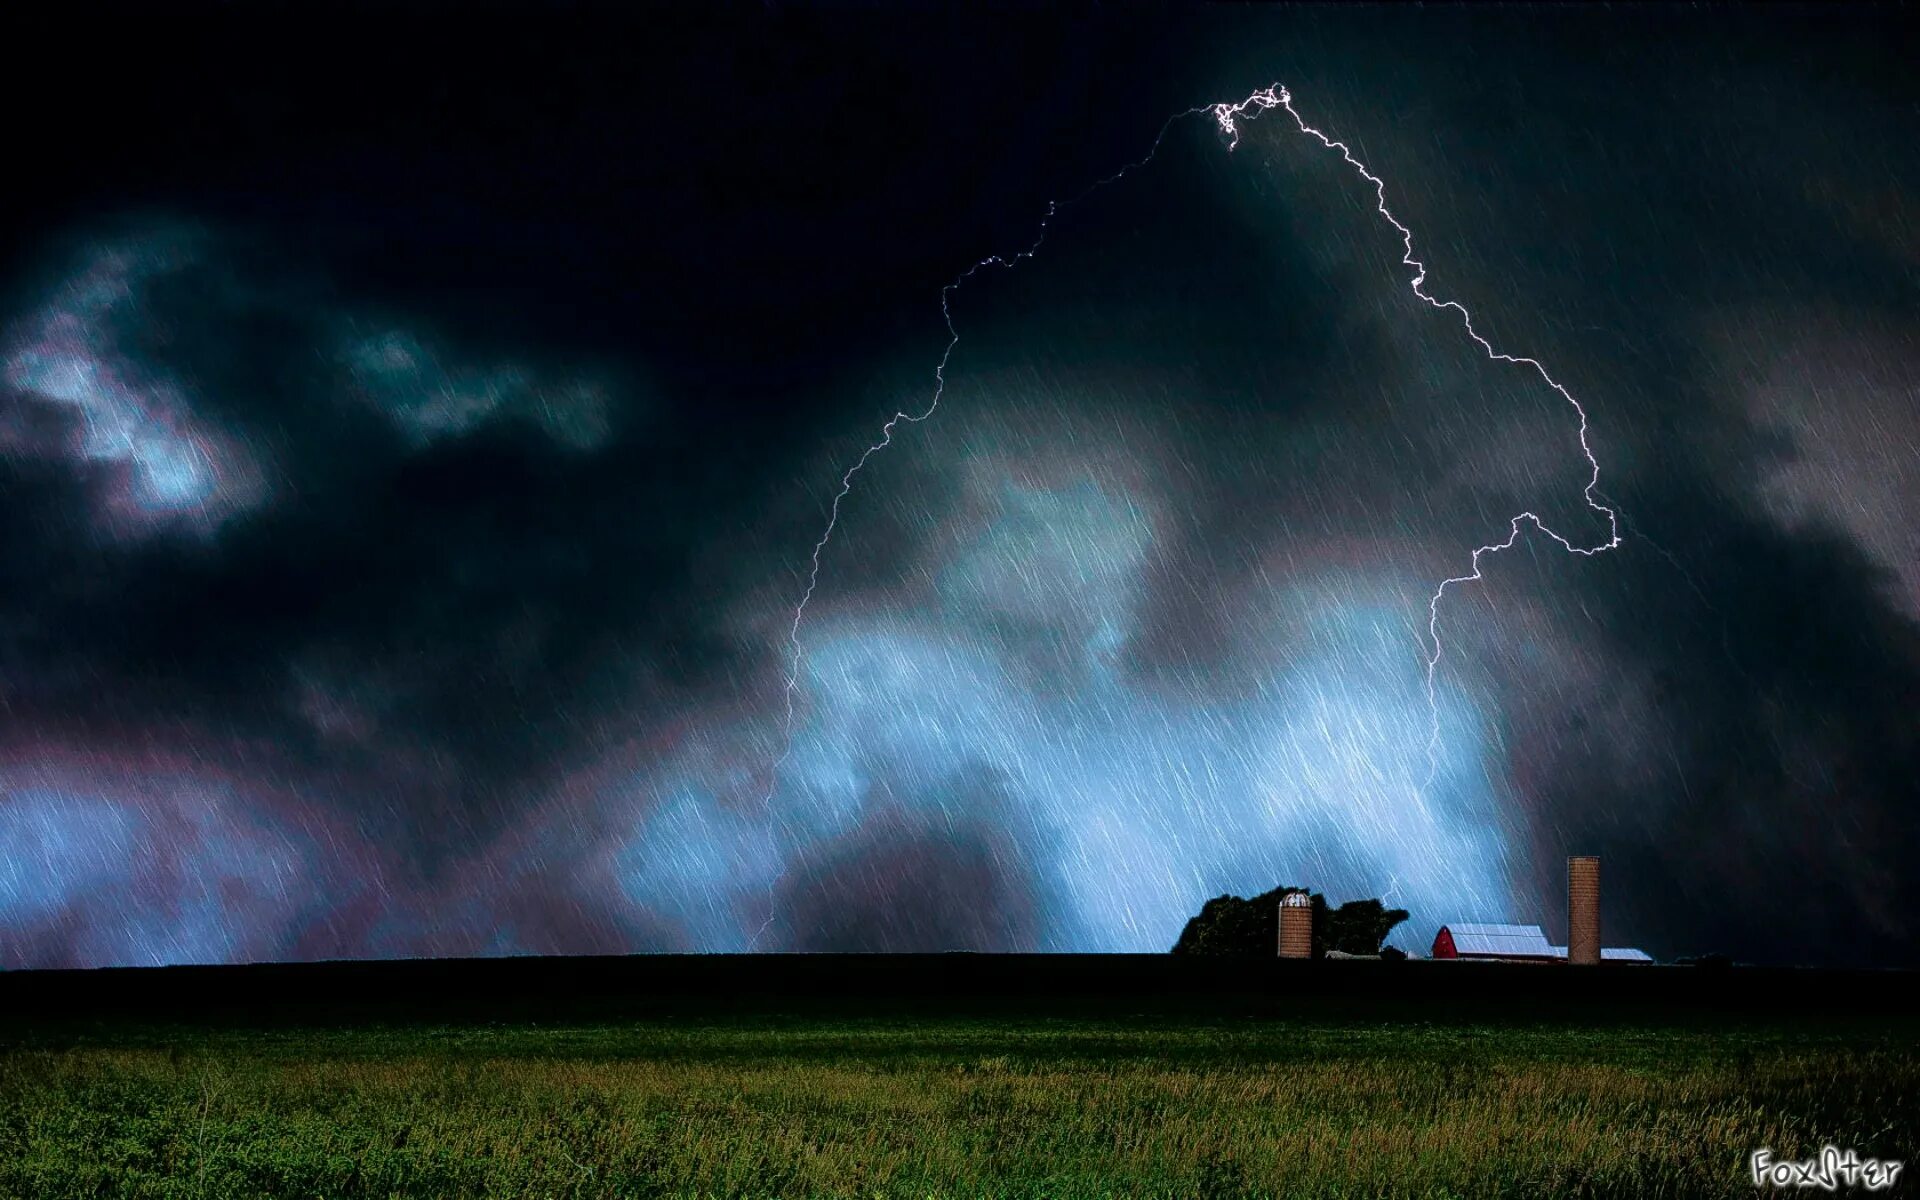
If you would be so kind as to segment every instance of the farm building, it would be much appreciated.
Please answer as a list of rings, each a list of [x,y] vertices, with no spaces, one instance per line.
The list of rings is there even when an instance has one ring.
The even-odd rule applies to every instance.
[[[1655,961],[1646,952],[1632,948],[1602,948],[1600,959],[1604,962],[1626,962],[1649,963]],[[1566,959],[1566,947],[1553,947],[1558,958]]]
[[[1494,959],[1551,961],[1559,957],[1539,926],[1507,924],[1463,924],[1441,926],[1434,940],[1430,955],[1437,959]]]
[[[1444,959],[1567,962],[1567,947],[1549,944],[1540,926],[1534,925],[1460,923],[1441,926],[1432,944],[1431,958]],[[1651,957],[1638,949],[1611,948],[1602,950],[1601,959],[1605,962],[1652,962]]]

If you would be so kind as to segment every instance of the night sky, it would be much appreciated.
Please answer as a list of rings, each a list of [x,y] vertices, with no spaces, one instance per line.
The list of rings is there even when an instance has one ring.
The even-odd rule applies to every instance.
[[[1066,18],[845,9],[70,8],[13,15],[0,195],[0,967],[630,951],[1162,951],[1219,894],[1310,885],[1336,902],[1374,895],[1413,912],[1395,942],[1422,951],[1443,921],[1565,919],[1564,857],[1603,857],[1605,942],[1758,962],[1913,963],[1920,958],[1920,80],[1896,9],[1211,10]],[[1230,133],[1204,107],[1286,87],[1293,112],[1252,104]]]

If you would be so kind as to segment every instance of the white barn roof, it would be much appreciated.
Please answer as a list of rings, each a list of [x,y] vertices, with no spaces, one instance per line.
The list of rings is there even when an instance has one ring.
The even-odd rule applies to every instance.
[[[1641,950],[1630,948],[1602,948],[1602,961],[1645,962],[1650,963],[1654,961],[1651,956]],[[1556,946],[1551,948],[1556,956],[1564,958],[1567,953],[1566,947]]]
[[[1557,951],[1547,940],[1541,928],[1537,925],[1483,924],[1447,924],[1457,954],[1508,957],[1564,957],[1564,950]]]

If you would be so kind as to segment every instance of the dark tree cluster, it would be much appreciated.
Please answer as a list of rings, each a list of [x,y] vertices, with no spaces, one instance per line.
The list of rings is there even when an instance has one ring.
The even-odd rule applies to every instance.
[[[1381,955],[1384,938],[1409,916],[1407,910],[1387,909],[1379,899],[1356,900],[1332,908],[1323,895],[1302,887],[1282,886],[1248,899],[1227,894],[1207,901],[1200,913],[1188,921],[1172,950],[1173,954],[1239,957],[1274,957],[1278,952],[1280,901],[1289,894],[1304,893],[1310,897],[1313,920],[1311,957],[1322,958],[1330,951],[1358,955]]]

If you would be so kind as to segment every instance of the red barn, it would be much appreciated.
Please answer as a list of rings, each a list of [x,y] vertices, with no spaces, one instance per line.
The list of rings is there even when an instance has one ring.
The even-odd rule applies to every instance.
[[[1557,954],[1538,925],[1486,924],[1461,924],[1441,927],[1432,945],[1431,956],[1436,959],[1516,960],[1549,962],[1564,958],[1564,951]]]

